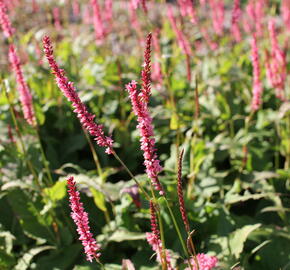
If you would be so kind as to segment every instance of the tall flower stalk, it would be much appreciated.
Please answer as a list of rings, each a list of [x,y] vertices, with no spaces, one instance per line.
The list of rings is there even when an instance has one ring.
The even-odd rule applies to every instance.
[[[29,88],[25,79],[23,73],[21,66],[20,60],[16,51],[14,44],[10,44],[9,49],[9,60],[11,64],[16,77],[18,92],[19,92],[20,100],[22,106],[22,110],[24,115],[25,120],[31,125],[34,126],[36,125],[36,120],[34,111],[33,107],[32,96],[29,90]]]
[[[186,211],[185,206],[183,194],[182,185],[182,163],[184,151],[183,149],[180,154],[179,160],[178,163],[178,169],[177,186],[177,190],[179,202],[179,207],[184,225],[187,232],[189,233],[190,231],[190,229]]]
[[[68,177],[67,181],[69,197],[71,210],[72,210],[71,215],[72,218],[77,227],[77,231],[79,235],[79,240],[81,240],[83,245],[87,260],[91,262],[94,258],[98,261],[101,254],[100,252],[100,247],[97,243],[90,231],[89,221],[88,217],[88,213],[84,211],[83,205],[80,201],[80,195],[76,188],[76,184],[72,176]]]
[[[14,29],[13,29],[7,13],[7,9],[3,0],[0,0],[0,23],[4,34],[6,38],[8,38],[10,43],[9,48],[9,61],[16,77],[17,87],[19,94],[24,117],[28,124],[35,126],[36,122],[35,115],[33,107],[32,96],[26,81],[24,77],[21,65],[20,59],[17,53],[16,48],[13,42],[13,37]]]
[[[152,72],[151,76],[152,80],[157,82],[157,86],[160,88],[163,82],[163,77],[161,65],[161,50],[159,42],[159,30],[157,30],[153,32],[152,37],[154,52],[155,50],[154,57],[154,61],[152,65],[153,65]]]
[[[278,43],[277,36],[275,29],[275,24],[274,20],[270,20],[268,23],[268,28],[270,36],[271,44],[271,50],[270,55],[267,51],[266,60],[266,68],[268,80],[270,81],[271,85],[275,88],[276,94],[276,95],[279,99],[284,100],[285,98],[284,90],[287,74],[287,65],[286,56],[284,52],[280,47]]]
[[[125,86],[129,93],[129,97],[130,97],[134,113],[137,117],[138,124],[137,127],[139,129],[141,136],[140,143],[141,141],[141,150],[143,150],[144,164],[146,168],[146,172],[154,188],[158,191],[160,195],[164,195],[165,193],[160,183],[158,178],[158,174],[162,169],[159,163],[160,162],[157,158],[155,143],[153,128],[152,123],[152,119],[149,114],[147,103],[141,99],[140,91],[137,90],[137,82],[133,81]]]
[[[129,95],[132,105],[133,111],[137,118],[138,123],[137,128],[139,129],[141,137],[140,141],[141,143],[141,150],[143,151],[144,163],[146,168],[146,172],[154,188],[158,191],[160,195],[166,195],[160,183],[158,178],[158,174],[163,168],[159,165],[160,161],[158,160],[155,145],[154,132],[153,130],[152,119],[149,113],[148,106],[149,98],[151,94],[151,66],[150,62],[151,44],[152,34],[150,33],[147,37],[146,42],[146,46],[144,54],[144,61],[143,68],[141,73],[142,77],[142,87],[140,92],[137,88],[137,83],[134,81],[126,85],[126,88],[129,93]]]
[[[231,32],[233,36],[234,37],[236,42],[242,41],[241,40],[241,33],[240,31],[238,22],[241,15],[240,0],[234,0],[234,4],[232,12],[231,25]]]
[[[290,4],[289,0],[282,0],[281,7],[281,11],[282,17],[284,21],[285,25],[289,32],[290,32]]]
[[[151,233],[146,232],[146,238],[148,242],[156,253],[157,257],[157,261],[163,265],[167,265],[166,269],[169,270],[173,270],[170,260],[170,255],[168,251],[169,250],[164,250],[164,247],[162,246],[162,242],[160,238],[160,232],[158,226],[156,214],[156,208],[155,204],[151,201],[150,200],[150,205],[151,225]]]
[[[95,35],[97,44],[101,43],[104,39],[105,35],[105,31],[102,18],[101,10],[99,5],[98,0],[91,0],[91,5],[93,9],[93,20],[95,32]]]
[[[186,57],[187,77],[188,81],[191,82],[191,78],[190,61],[190,56],[192,55],[192,51],[190,45],[190,44],[186,37],[183,33],[177,26],[176,20],[174,15],[172,6],[170,5],[168,5],[167,10],[167,15],[169,19],[171,25],[177,37],[178,43],[179,45]]]
[[[91,136],[93,136],[98,145],[102,147],[106,147],[106,153],[110,155],[113,151],[113,142],[112,138],[104,135],[103,126],[95,123],[94,121],[95,115],[89,113],[85,105],[81,101],[72,82],[71,83],[65,75],[64,70],[60,69],[54,58],[53,51],[50,39],[48,36],[44,36],[43,41],[43,45],[45,54],[51,68],[52,72],[55,76],[56,82],[59,88],[65,96],[72,104],[74,111],[79,119],[84,128],[89,132]]]
[[[195,24],[197,23],[197,18],[193,3],[191,0],[179,0],[176,2],[178,2],[180,10],[180,12],[183,17],[188,15],[190,18],[192,23]]]
[[[253,37],[251,41],[251,56],[253,68],[253,87],[252,91],[253,93],[252,102],[251,106],[253,111],[257,111],[261,105],[262,103],[262,96],[263,90],[261,81],[260,76],[260,70],[259,57],[257,43],[256,37],[254,34]]]
[[[224,23],[225,11],[224,4],[224,0],[209,0],[209,4],[211,9],[211,14],[213,27],[216,33],[220,36],[223,34]]]
[[[7,14],[7,8],[5,4],[4,0],[0,0],[0,23],[4,34],[6,38],[11,38],[15,30],[12,27],[11,23]]]

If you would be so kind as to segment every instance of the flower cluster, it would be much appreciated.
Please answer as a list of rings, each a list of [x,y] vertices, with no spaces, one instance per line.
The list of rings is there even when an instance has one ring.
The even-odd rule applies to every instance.
[[[152,65],[153,67],[151,76],[152,80],[157,82],[157,87],[161,87],[163,80],[163,76],[160,62],[161,60],[161,50],[159,42],[159,30],[155,31],[154,31],[152,35],[152,39],[153,47],[155,52],[154,57],[155,60]]]
[[[211,9],[211,13],[212,19],[213,27],[215,31],[218,35],[222,35],[223,34],[224,22],[225,12],[224,1],[216,0],[210,0],[209,3]]]
[[[11,25],[11,23],[7,14],[7,9],[5,4],[3,0],[0,0],[0,23],[4,34],[6,38],[11,38],[14,32],[14,30]]]
[[[10,44],[9,49],[9,60],[14,71],[15,72],[18,90],[20,97],[20,101],[22,106],[22,110],[25,118],[27,122],[31,125],[35,125],[36,121],[35,114],[33,108],[33,106],[32,97],[27,84],[24,78],[19,57],[18,57],[15,46],[12,44]]]
[[[77,227],[77,231],[79,235],[79,240],[81,240],[87,257],[87,260],[91,262],[95,258],[97,261],[101,254],[99,253],[100,247],[96,242],[90,230],[88,217],[88,213],[84,211],[83,205],[80,201],[80,195],[76,188],[76,184],[72,176],[67,179],[70,206],[72,211],[71,216],[75,223]]]
[[[202,253],[198,253],[196,257],[199,265],[199,270],[210,270],[217,266],[218,261],[217,257],[213,256],[209,256],[209,255]],[[193,268],[192,270],[196,270],[198,269],[195,262],[194,258],[191,258],[190,261],[190,263]],[[188,267],[184,270],[190,270],[190,268]]]
[[[144,61],[143,68],[141,72],[142,82],[141,96],[144,102],[148,104],[151,93],[151,49],[151,45],[152,35],[153,34],[149,33],[146,40],[146,47],[144,53]]]
[[[146,168],[146,172],[156,190],[159,191],[160,195],[164,195],[164,192],[158,178],[158,174],[162,169],[159,163],[160,162],[157,157],[155,146],[155,139],[153,138],[154,134],[153,130],[152,119],[149,114],[147,103],[141,98],[142,96],[137,89],[137,82],[133,81],[125,86],[129,93],[129,97],[130,97],[134,113],[137,117],[138,124],[137,127],[140,131],[141,139],[140,138],[141,146],[141,150],[143,151],[144,163]]]
[[[265,0],[250,0],[247,5],[246,7],[246,11],[248,15],[244,22],[245,31],[249,33],[254,33],[258,36],[262,36],[263,32],[263,24],[264,12],[264,8],[266,5]]]
[[[189,224],[186,211],[183,195],[182,184],[182,162],[184,151],[183,149],[180,154],[179,160],[178,163],[178,168],[177,187],[177,191],[179,202],[179,206],[183,222],[185,226],[186,231],[189,232],[190,230]]]
[[[189,0],[180,0],[176,1],[178,2],[180,8],[180,12],[182,16],[187,16],[187,14],[190,18],[192,23],[195,24],[197,23],[197,18],[196,13],[194,7],[193,1]]]
[[[289,0],[282,0],[281,7],[281,11],[282,17],[286,26],[288,29],[289,32],[290,30],[290,4]]]
[[[251,41],[251,53],[253,69],[253,88],[252,92],[253,92],[252,102],[251,106],[253,111],[257,111],[262,103],[262,96],[263,90],[260,78],[260,74],[259,57],[257,43],[256,36],[254,35]]]
[[[99,4],[97,0],[91,0],[91,5],[93,9],[93,20],[95,32],[96,39],[97,43],[102,42],[105,36],[105,31],[101,14],[101,10]]]
[[[54,59],[52,45],[49,37],[45,36],[43,39],[43,45],[45,54],[53,73],[55,77],[56,82],[59,88],[70,102],[71,102],[75,112],[80,121],[83,126],[91,135],[91,136],[95,137],[94,141],[95,140],[99,146],[106,147],[106,153],[109,154],[113,153],[113,147],[112,149],[113,141],[111,138],[104,135],[103,126],[95,123],[94,120],[95,115],[90,114],[85,105],[81,101],[72,82],[71,83],[65,75],[63,70],[59,68],[59,67]]]
[[[273,87],[274,87],[276,91],[276,95],[279,99],[284,100],[284,88],[287,75],[287,67],[286,56],[282,49],[279,46],[275,29],[275,24],[274,20],[270,20],[268,24],[268,29],[270,34],[271,44],[271,50],[270,55],[267,51],[266,60],[266,67],[267,75],[268,79]]]
[[[188,41],[183,33],[177,26],[176,20],[174,16],[172,5],[168,5],[167,10],[167,15],[169,19],[171,25],[177,37],[178,42],[180,47],[185,55],[192,55],[192,51],[190,46],[189,41]]]
[[[161,263],[162,262],[161,258],[162,258],[161,250],[162,246],[161,240],[160,239],[156,239],[153,233],[146,232],[146,237],[147,241],[151,246],[153,251],[157,252],[156,253],[157,259],[156,257],[157,262]],[[171,257],[168,250],[165,250],[166,261],[167,267],[168,270],[174,270],[174,269],[171,265],[171,261],[170,263]]]
[[[231,32],[237,43],[238,42],[241,40],[241,33],[239,28],[238,21],[241,15],[240,0],[234,0],[234,4],[232,12],[231,25]]]

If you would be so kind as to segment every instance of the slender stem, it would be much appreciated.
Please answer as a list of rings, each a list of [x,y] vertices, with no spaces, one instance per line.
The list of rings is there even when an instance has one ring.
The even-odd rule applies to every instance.
[[[200,269],[198,260],[197,259],[195,247],[193,242],[192,239],[190,231],[187,231],[188,235],[188,237],[191,249],[193,253],[192,255],[193,255],[194,260],[197,267],[197,270],[199,270]],[[192,270],[192,266],[190,262],[190,267]]]
[[[285,168],[286,170],[290,168],[290,139],[288,139],[290,138],[286,139],[287,149],[286,148],[286,153]],[[290,114],[289,114],[286,120],[286,132],[287,130],[286,134],[290,134]]]
[[[97,154],[94,147],[88,134],[86,130],[82,127],[82,129],[83,131],[90,148],[95,164],[99,175],[101,178],[103,183],[104,178],[103,180],[103,172],[101,167],[100,164]]]
[[[140,184],[138,180],[137,180],[129,169],[125,164],[120,158],[114,150],[113,149],[113,154],[114,156],[124,168],[128,173],[130,176],[138,186],[143,193],[147,199],[149,202],[151,198],[150,197],[148,194]]]
[[[28,168],[32,174],[35,180],[35,182],[37,186],[40,191],[42,190],[39,180],[39,179],[34,169],[32,164],[29,159],[27,159],[28,156],[24,144],[22,136],[20,132],[19,126],[14,112],[14,108],[13,105],[10,100],[7,90],[6,86],[3,83],[4,89],[4,90],[9,106],[9,108],[12,118],[15,128],[16,132],[20,142],[22,153],[25,158],[24,159],[26,163]]]
[[[250,114],[247,118],[246,116],[245,123],[245,136],[249,135],[248,134],[250,123],[251,120],[254,115],[255,112],[253,111],[252,110]],[[243,146],[243,152],[244,154],[242,167],[240,169],[240,173],[241,173],[246,165],[247,159],[247,155],[248,151],[247,146],[245,143]]]
[[[104,266],[101,262],[97,256],[94,257],[96,261],[100,266],[102,270],[105,270],[105,267]]]
[[[6,86],[4,84],[4,90],[9,106],[9,108],[12,118],[15,128],[17,135],[19,139],[22,150],[22,153],[24,157],[28,157],[26,149],[24,145],[24,143],[15,114],[13,105],[10,100],[7,90]],[[31,162],[29,159],[25,158],[28,168],[32,174],[39,191],[44,200],[44,202],[48,201],[47,199],[47,195],[44,193],[42,188],[38,177],[36,171],[35,171]],[[51,208],[49,211],[52,217],[53,221],[53,230],[55,233],[55,238],[57,243],[61,242],[60,241],[60,237],[58,227],[55,216]],[[50,230],[49,227],[46,227],[49,232],[49,233],[53,235]]]
[[[89,145],[94,161],[99,175],[103,183],[105,179],[103,173],[97,154],[89,136],[86,130],[82,127],[83,132]],[[105,205],[106,210],[102,212],[104,212],[105,219],[107,224],[111,223],[109,222],[111,221],[109,212],[106,206]]]
[[[36,133],[39,143],[41,155],[46,172],[48,177],[50,187],[51,186],[53,185],[53,181],[49,166],[49,163],[46,157],[42,143],[40,137],[39,131],[39,127],[37,124],[36,129]]]
[[[150,183],[151,193],[155,203],[158,204],[158,209],[155,208],[158,217],[158,221],[159,227],[161,240],[162,244],[161,251],[162,257],[161,255],[162,261],[162,270],[165,264],[165,269],[167,269],[166,253],[164,233],[163,225],[162,220],[160,213],[160,207],[156,199],[156,198],[153,187],[151,181]]]
[[[185,244],[183,239],[179,228],[175,217],[170,206],[168,201],[166,197],[164,196],[166,203],[168,209],[171,217],[172,219],[177,233],[181,244],[185,254],[186,254],[187,258],[188,256],[188,252]]]

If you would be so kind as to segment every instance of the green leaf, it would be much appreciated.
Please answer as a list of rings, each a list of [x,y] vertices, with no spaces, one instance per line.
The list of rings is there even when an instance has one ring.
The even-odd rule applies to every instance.
[[[41,106],[37,103],[34,103],[35,114],[36,114],[37,121],[39,125],[43,125],[45,121],[45,115],[42,110]]]
[[[57,181],[52,187],[44,189],[44,193],[52,200],[50,201],[56,202],[64,198],[66,194],[66,182],[64,181]]]
[[[106,212],[107,210],[105,203],[105,197],[103,193],[96,189],[92,188],[90,188],[90,190],[93,196],[94,200],[95,203],[98,208],[103,211]]]
[[[179,125],[178,117],[176,113],[173,113],[170,120],[170,128],[171,130],[175,130],[178,129]]]
[[[67,246],[65,246],[56,250],[53,250],[49,255],[40,257],[39,260],[36,261],[36,265],[35,269],[47,270],[58,269],[72,269],[72,266],[76,263],[74,263],[78,258],[80,253],[83,248],[81,244],[79,242],[78,244],[74,244]],[[99,269],[94,265],[92,269]]]
[[[36,239],[40,238],[52,241],[54,241],[54,237],[52,232],[52,228],[50,227],[51,221],[47,216],[40,215],[40,212],[43,206],[38,200],[34,200],[34,201],[25,194],[20,190],[12,190],[7,196],[8,201],[18,218],[20,224],[24,231],[28,236]]]
[[[146,234],[144,233],[135,232],[131,232],[124,228],[121,228],[117,230],[108,238],[107,239],[107,235],[99,235],[97,238],[97,240],[101,242],[105,237],[106,239],[106,241],[109,242],[117,242],[130,241],[141,240],[146,239]]]
[[[238,259],[240,255],[243,250],[244,244],[250,234],[255,230],[261,226],[261,224],[259,223],[257,224],[251,225],[247,225],[242,228],[237,230],[231,234],[230,240],[230,244],[231,250],[233,255]]]
[[[14,235],[13,235],[8,231],[3,231],[1,232],[0,233],[0,238],[4,238],[5,246],[5,250],[8,254],[12,254],[11,253],[13,246],[13,241],[16,239]],[[3,246],[1,242],[3,241],[0,241],[1,245],[2,246]]]
[[[24,270],[28,269],[33,258],[33,257],[41,252],[45,251],[46,250],[53,249],[56,247],[50,246],[42,246],[34,248],[31,249],[27,252],[19,259],[17,264],[14,269],[17,270]]]
[[[13,265],[15,265],[15,260],[12,256],[7,254],[4,250],[0,250],[0,269],[3,270],[9,270],[13,269]]]
[[[257,200],[263,198],[267,196],[267,194],[251,194],[246,192],[242,195],[230,193],[227,193],[225,199],[225,203],[228,204],[234,204],[239,202],[243,202],[249,200]]]

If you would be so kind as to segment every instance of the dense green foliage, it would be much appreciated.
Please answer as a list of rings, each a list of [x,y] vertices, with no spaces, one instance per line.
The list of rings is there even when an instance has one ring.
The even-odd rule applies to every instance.
[[[96,116],[96,121],[104,125],[107,134],[112,134],[115,150],[146,190],[150,191],[149,181],[145,173],[136,122],[125,85],[134,78],[139,84],[143,58],[143,49],[129,20],[128,11],[119,1],[113,1],[114,17],[111,31],[102,43],[96,46],[93,24],[85,24],[80,16],[73,16],[70,2],[60,3],[62,30],[55,31],[51,11],[55,3],[39,3],[41,9],[35,14],[25,0],[9,14],[17,35],[14,41],[22,60],[24,73],[32,93],[38,124],[37,128],[29,126],[23,118],[14,75],[9,69],[7,41],[1,37],[0,152],[0,242],[0,270],[42,269],[72,269],[77,270],[98,269],[98,263],[87,263],[71,218],[65,179],[68,174],[75,177],[85,209],[89,214],[91,229],[102,249],[101,260],[106,269],[121,269],[122,259],[130,259],[137,269],[158,269],[152,250],[146,241],[145,232],[150,231],[149,203],[141,192],[141,209],[137,208],[129,194],[120,191],[125,187],[133,186],[134,182],[113,156],[108,155],[85,134],[71,107],[57,87],[46,60],[38,51],[42,50],[41,37],[49,33],[54,44],[56,58],[70,80],[74,82],[81,99]],[[264,50],[270,46],[266,23],[264,35],[258,39],[264,92],[262,107],[256,112],[251,112],[252,86],[252,69],[249,35],[245,33],[241,42],[235,44],[227,26],[223,37],[212,34],[206,10],[200,13],[200,25],[208,27],[211,36],[219,45],[218,50],[212,51],[200,34],[199,25],[194,27],[186,17],[180,26],[192,45],[193,54],[190,60],[192,80],[188,81],[186,73],[186,59],[178,45],[175,34],[166,17],[165,3],[155,2],[147,17],[141,8],[137,11],[143,36],[159,27],[162,58],[157,60],[153,48],[152,61],[161,61],[163,77],[162,85],[153,81],[150,106],[158,152],[163,168],[159,178],[167,192],[167,197],[181,228],[184,239],[187,237],[181,220],[176,189],[178,156],[181,149],[185,150],[183,166],[184,196],[191,229],[195,231],[193,238],[197,251],[217,256],[219,260],[219,269],[241,269],[258,270],[290,269],[289,199],[290,181],[290,102],[276,99],[274,90],[267,81],[264,66],[265,57]],[[164,201],[159,199],[167,248],[173,251],[180,270],[185,257]],[[269,1],[266,16],[275,16],[282,25],[279,13],[279,1]],[[281,45],[290,35],[282,26],[278,36]],[[92,143],[97,155],[95,162],[88,142]],[[285,90],[289,97],[289,75]],[[225,11],[230,15],[231,0]],[[89,3],[80,1],[82,9]],[[196,104],[198,94],[199,114]],[[196,50],[197,41],[201,47]]]

